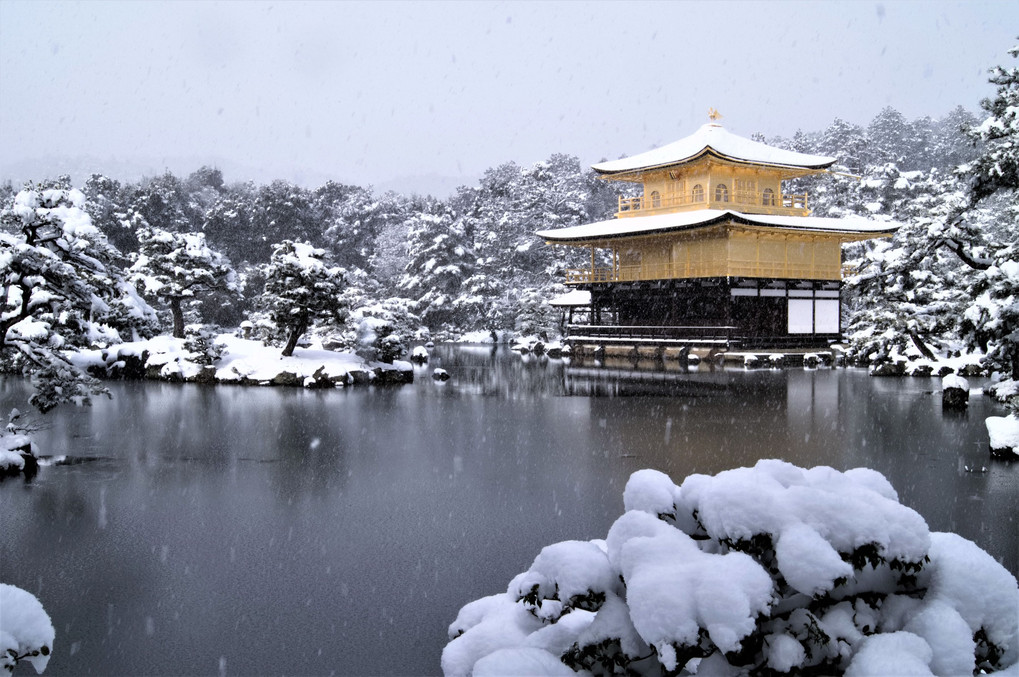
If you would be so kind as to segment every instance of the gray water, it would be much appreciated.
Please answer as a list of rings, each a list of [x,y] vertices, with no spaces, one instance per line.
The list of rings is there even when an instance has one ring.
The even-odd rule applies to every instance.
[[[802,466],[873,467],[889,477],[903,502],[923,514],[932,530],[955,531],[979,544],[1015,574],[1019,568],[1019,464],[989,460],[983,418],[1002,409],[980,396],[965,414],[942,413],[937,379],[877,379],[860,370],[731,370],[644,375],[637,381],[552,360],[481,348],[440,347],[412,385],[324,390],[131,383],[111,383],[114,397],[87,408],[62,407],[45,417],[50,427],[36,436],[41,454],[66,455],[73,464],[45,466],[31,483],[9,479],[0,484],[0,580],[36,593],[53,619],[58,637],[46,675],[437,674],[448,625],[465,602],[503,590],[513,575],[527,568],[542,546],[561,540],[602,538],[622,509],[622,489],[631,471],[649,466],[666,472],[678,483],[689,473],[712,473],[775,456]],[[0,410],[24,406],[25,383],[12,378],[0,383]],[[438,384],[428,376],[440,364],[452,379]]]

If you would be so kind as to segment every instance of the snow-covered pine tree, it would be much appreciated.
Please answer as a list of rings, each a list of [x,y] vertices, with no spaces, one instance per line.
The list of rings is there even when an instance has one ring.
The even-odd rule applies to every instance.
[[[960,168],[969,181],[971,205],[960,219],[970,219],[984,204],[995,208],[996,218],[984,231],[987,243],[987,253],[965,252],[962,246],[954,248],[967,263],[978,269],[968,290],[974,302],[964,315],[963,335],[971,344],[986,348],[990,365],[1019,380],[1019,227],[1019,206],[1016,199],[1019,194],[1019,68],[998,66],[992,69],[990,82],[997,86],[996,95],[980,103],[988,118],[970,130],[971,139],[982,144],[982,150],[974,161]],[[1019,57],[1019,44],[1008,51],[1013,58]]]
[[[931,162],[973,157],[977,159],[958,168],[953,177],[950,166],[907,172],[894,163],[872,168],[861,184],[859,204],[873,214],[884,214],[905,224],[892,241],[858,247],[850,254],[860,273],[847,281],[850,305],[854,308],[849,334],[858,355],[883,360],[896,348],[905,350],[911,343],[929,357],[929,344],[960,336],[973,348],[990,350],[989,367],[1012,373],[1016,368],[1008,321],[1013,282],[1009,274],[1015,254],[1016,229],[1015,186],[1015,69],[994,68],[991,81],[999,85],[998,96],[981,104],[991,117],[969,132],[969,150],[960,126],[973,117],[960,107],[932,126],[934,135],[926,151]],[[875,135],[885,139],[884,148],[895,150],[890,138],[906,134],[893,111],[883,111],[883,123],[871,123]]]
[[[183,302],[215,288],[235,288],[235,274],[227,259],[207,245],[204,233],[175,233],[149,226],[142,226],[137,232],[140,248],[130,269],[130,278],[143,293],[167,304],[172,316],[174,338],[185,338]]]
[[[888,164],[869,175],[859,185],[859,203],[872,214],[886,216],[903,224],[892,240],[859,245],[847,250],[847,263],[859,272],[846,280],[848,305],[852,310],[848,332],[855,354],[869,363],[886,361],[896,350],[903,353],[913,346],[928,359],[934,357],[931,349],[958,335],[960,320],[966,308],[967,296],[964,290],[975,271],[943,244],[948,236],[969,242],[972,250],[994,218],[995,210],[981,209],[972,211],[965,221],[957,217],[969,204],[965,185],[952,173],[938,170],[902,172],[893,164]]]
[[[291,356],[299,340],[318,317],[325,317],[341,323],[344,307],[341,298],[344,288],[344,272],[340,267],[331,266],[325,250],[313,247],[309,244],[285,240],[274,245],[270,262],[266,270],[266,279],[260,305],[269,313],[272,320],[287,338],[281,355]]]
[[[221,170],[205,165],[196,170],[189,175],[185,181],[185,185],[191,194],[199,193],[211,190],[211,194],[207,194],[203,200],[200,196],[199,201],[207,206],[214,201],[220,192],[224,190],[224,178]]]
[[[891,163],[904,169],[915,169],[922,156],[916,152],[913,129],[901,113],[890,107],[884,107],[872,121],[867,129],[867,147],[866,160],[869,165],[879,166]]]
[[[461,326],[469,320],[472,312],[469,292],[465,297],[465,283],[475,272],[478,260],[460,220],[456,220],[446,205],[430,198],[418,212],[408,219],[408,260],[398,286],[400,293],[416,301],[416,311],[425,325],[433,329]]]
[[[121,333],[148,335],[155,321],[154,312],[138,297],[115,262],[118,255],[84,210],[85,195],[65,182],[23,189],[0,215],[4,232],[0,236],[0,272],[3,278],[3,313],[0,319],[0,354],[20,366],[32,379],[36,391],[29,401],[43,413],[62,402],[88,403],[93,395],[107,392],[98,382],[72,365],[62,350],[121,341]]]
[[[196,200],[185,183],[171,172],[167,171],[164,174],[144,180],[128,196],[127,207],[142,216],[146,223],[173,232],[190,232],[199,230],[203,219],[202,205]]]
[[[121,253],[126,254],[137,250],[137,239],[126,218],[127,208],[126,203],[128,191],[119,182],[100,173],[92,173],[81,189],[86,198],[85,210],[90,216],[94,225],[102,231],[108,239]]]
[[[543,228],[565,227],[610,217],[616,206],[617,189],[597,180],[592,172],[582,170],[576,157],[557,154],[524,169],[511,162],[488,170],[477,187],[460,189],[451,201],[457,219],[477,255],[477,264],[467,280],[465,302],[486,310],[478,319],[485,328],[510,326],[520,309],[516,304],[522,289],[548,290],[562,278],[563,269],[571,265],[569,255],[581,256],[581,252],[568,252],[567,256],[543,245],[533,233]]]
[[[544,286],[550,284],[564,263],[549,247],[544,247],[534,233],[538,229],[564,227],[589,221],[589,179],[581,170],[578,159],[571,156],[557,154],[526,169],[510,162],[487,171],[477,188],[460,191],[454,200],[454,206],[479,256],[481,271],[504,287]]]
[[[996,96],[981,101],[981,106],[988,116],[981,124],[970,129],[970,138],[983,145],[983,151],[966,169],[970,179],[970,191],[975,202],[1001,191],[1016,191],[1019,187],[1019,68],[998,66],[991,70],[990,82],[997,86]],[[1019,58],[1019,44],[1008,51],[1013,58]]]
[[[289,240],[297,242],[306,241],[316,246],[321,245],[323,224],[315,210],[309,191],[283,180],[277,180],[259,188],[255,197],[251,221],[251,234],[248,245],[249,252],[244,258],[254,262],[264,262],[269,260],[274,247],[271,243]]]
[[[403,222],[406,217],[405,202],[392,192],[377,197],[370,188],[345,186],[346,190],[329,200],[328,184],[315,193],[320,197],[317,203],[324,226],[323,243],[331,249],[336,263],[349,270],[356,267],[368,271],[375,254],[376,241],[389,225]]]
[[[934,124],[934,135],[932,143],[931,160],[932,166],[944,169],[953,168],[973,160],[977,154],[977,150],[972,141],[963,131],[973,128],[979,121],[975,115],[962,106],[958,106]]]
[[[245,261],[261,263],[268,259],[259,260],[257,254],[263,246],[262,237],[254,235],[252,224],[256,190],[252,184],[239,184],[227,189],[205,213],[201,229],[205,234],[211,246],[221,251],[235,264]]]
[[[823,133],[815,150],[820,154],[836,158],[836,167],[837,171],[858,175],[863,174],[868,146],[868,142],[865,130],[858,126],[836,118]]]
[[[905,177],[892,165],[887,165],[882,177],[867,178],[861,189],[865,203],[903,224],[892,240],[879,242],[864,249],[857,247],[858,257],[847,262],[859,272],[847,280],[847,298],[853,311],[847,332],[855,354],[866,362],[885,362],[896,351],[904,353],[913,346],[927,358],[933,358],[932,346],[955,334],[966,297],[959,290],[968,269],[957,257],[931,240],[930,233],[943,230],[947,221],[966,198],[960,182],[935,170],[926,173],[912,172]]]

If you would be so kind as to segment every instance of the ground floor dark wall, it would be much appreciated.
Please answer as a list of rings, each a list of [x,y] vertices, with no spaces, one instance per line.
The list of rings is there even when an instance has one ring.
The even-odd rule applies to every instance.
[[[838,317],[840,283],[836,281],[789,280],[734,278],[711,278],[696,280],[667,280],[589,285],[592,296],[592,324],[601,325],[664,327],[731,327],[733,334],[751,341],[772,338],[800,338],[811,336],[828,339],[838,339],[840,332]]]

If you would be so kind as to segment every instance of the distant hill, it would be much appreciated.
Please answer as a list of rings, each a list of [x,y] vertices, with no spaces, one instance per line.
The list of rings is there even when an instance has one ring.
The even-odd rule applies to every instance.
[[[434,174],[423,175],[403,176],[373,185],[377,192],[382,193],[391,191],[402,194],[408,194],[429,195],[441,199],[447,198],[454,194],[457,188],[464,185],[476,185],[481,175],[453,177]]]
[[[183,178],[203,166],[212,166],[221,170],[227,183],[250,181],[263,184],[278,179],[284,179],[306,188],[315,188],[331,180],[347,184],[362,186],[372,185],[378,194],[391,191],[403,194],[431,195],[442,200],[451,196],[460,185],[474,185],[481,176],[465,176],[457,177],[432,174],[402,176],[378,183],[358,179],[354,177],[339,177],[315,170],[299,170],[282,173],[271,169],[259,169],[219,158],[133,158],[129,160],[111,157],[78,156],[36,158],[11,162],[0,159],[0,184],[9,181],[17,188],[29,181],[37,181],[66,174],[71,176],[73,186],[81,186],[91,173],[100,173],[123,182],[136,182],[142,178],[160,175],[168,170]]]

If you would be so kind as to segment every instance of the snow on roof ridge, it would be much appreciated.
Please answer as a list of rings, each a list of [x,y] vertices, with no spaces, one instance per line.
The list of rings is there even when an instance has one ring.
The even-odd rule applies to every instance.
[[[731,133],[717,122],[711,122],[703,125],[693,134],[670,144],[626,158],[591,165],[595,171],[604,174],[612,174],[677,164],[690,160],[708,151],[728,159],[751,163],[815,169],[825,168],[833,164],[837,158],[802,153],[778,148]]]

